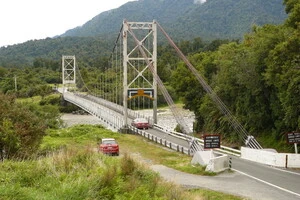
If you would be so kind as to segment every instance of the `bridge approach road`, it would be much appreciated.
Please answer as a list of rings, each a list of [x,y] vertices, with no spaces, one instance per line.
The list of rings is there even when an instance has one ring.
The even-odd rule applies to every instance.
[[[258,185],[261,191],[261,188],[265,188],[263,196],[273,196],[269,199],[300,199],[300,171],[289,171],[284,169],[280,169],[272,167],[249,161],[240,158],[235,156],[230,156],[232,159],[232,170],[240,175],[232,176],[233,179],[237,178],[237,183],[241,179],[241,175],[251,179],[253,184],[254,183]],[[160,130],[156,129],[150,129],[145,131],[146,132],[174,143],[178,144],[187,148],[189,147],[189,143],[183,139],[164,132]],[[243,187],[251,189],[254,186],[241,185],[233,189],[238,191]],[[220,177],[225,176],[221,174]],[[264,199],[268,199],[267,197]]]

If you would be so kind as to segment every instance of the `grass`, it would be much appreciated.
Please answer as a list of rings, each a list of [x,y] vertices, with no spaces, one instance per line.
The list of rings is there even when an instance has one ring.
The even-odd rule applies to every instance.
[[[39,103],[41,101],[42,97],[40,96],[33,96],[35,97],[27,98],[18,98],[17,101],[21,103]]]
[[[173,151],[167,148],[161,146],[150,141],[145,138],[139,136],[133,135],[126,135],[126,137],[122,137],[118,140],[122,149],[126,152],[129,152],[139,154],[144,158],[150,160],[155,164],[159,164],[185,172],[193,174],[204,175],[213,175],[216,173],[206,172],[205,167],[199,166],[194,166],[190,164],[191,160],[190,156]]]
[[[266,135],[261,135],[261,136],[257,138],[258,142],[263,145],[264,148],[271,148],[275,149],[279,152],[284,153],[294,153],[294,145],[292,144],[288,144],[285,135],[283,135],[282,134],[281,139],[277,140],[272,136],[267,135],[265,134]]]
[[[176,194],[176,199],[184,199],[185,192],[179,187],[166,182],[159,178],[157,174],[134,162],[130,156],[125,156],[118,158],[106,156],[95,152],[93,147],[87,147],[83,149],[73,148],[61,150],[36,160],[22,161],[7,161],[0,164],[1,169],[0,174],[0,199],[27,199],[63,200],[68,199],[76,200],[89,199],[138,199],[170,199],[169,197],[173,195],[172,190],[179,190]]]
[[[243,198],[237,197],[233,195],[230,195],[214,191],[203,189],[192,189],[188,191],[191,196],[191,198],[203,200],[236,200],[240,200],[245,198]],[[202,198],[198,198],[199,196]]]
[[[138,155],[154,164],[162,164],[171,167],[188,171],[193,169],[193,167],[188,167],[191,158],[185,155],[165,149],[159,148],[153,143],[141,137],[132,135],[125,135],[108,131],[100,126],[82,125],[58,130],[48,130],[47,134],[41,147],[41,152],[36,159],[24,161],[6,161],[0,164],[0,200],[14,199],[29,200],[42,199],[40,200],[79,199],[115,199],[119,200],[124,199],[141,199],[145,200],[182,199],[222,199],[237,200],[241,198],[217,192],[202,190],[187,190],[173,184],[166,182],[160,178],[158,174],[152,171],[143,163],[135,161],[134,155]],[[101,154],[97,153],[96,147],[99,140],[107,137],[111,137],[116,138],[120,145],[120,149],[122,156],[116,157],[105,156]]]

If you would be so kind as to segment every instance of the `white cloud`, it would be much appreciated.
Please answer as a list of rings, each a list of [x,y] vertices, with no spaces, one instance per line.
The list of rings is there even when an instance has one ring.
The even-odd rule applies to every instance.
[[[43,0],[2,0],[0,8],[0,47],[6,45],[10,45],[23,42],[34,39],[42,39],[47,37],[51,37],[62,34],[69,29],[74,28],[83,24],[97,15],[104,11],[119,7],[131,0],[111,0],[107,1],[101,0]]]
[[[194,0],[194,3],[197,4],[201,4],[206,2],[206,0]]]

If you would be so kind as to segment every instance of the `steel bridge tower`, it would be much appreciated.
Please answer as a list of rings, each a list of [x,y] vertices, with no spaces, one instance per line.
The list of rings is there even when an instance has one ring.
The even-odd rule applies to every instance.
[[[62,56],[62,80],[63,86],[64,88],[66,84],[76,84],[76,69],[75,71],[76,63],[75,56]]]
[[[149,67],[157,75],[157,26],[156,22],[128,22],[124,19],[122,32],[123,40],[123,95],[124,117],[124,123],[126,127],[128,123],[128,99],[133,96],[147,96],[153,99],[153,123],[157,124],[157,81],[152,77],[148,77],[144,74],[149,73]],[[137,82],[138,79],[145,81],[147,84],[146,88],[138,88],[135,86],[139,86]],[[135,77],[131,78],[131,80],[128,79],[128,70],[130,69],[136,72]],[[139,55],[139,49],[142,48],[146,54],[141,57]],[[145,64],[142,66],[136,66],[141,62]],[[135,35],[139,36],[140,39],[136,39]],[[150,78],[153,80],[148,80]]]

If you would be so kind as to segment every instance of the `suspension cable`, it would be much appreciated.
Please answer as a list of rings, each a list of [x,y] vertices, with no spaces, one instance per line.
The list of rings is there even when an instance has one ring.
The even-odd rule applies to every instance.
[[[223,114],[229,118],[229,121],[233,127],[244,140],[251,148],[262,149],[261,145],[252,137],[250,136],[249,135],[245,129],[236,118],[236,116],[235,118],[227,107],[218,96],[206,82],[191,63],[189,61],[179,48],[178,48],[174,42],[170,37],[160,25],[157,21],[157,24],[160,29],[167,39],[170,45],[175,49],[177,53],[180,57],[185,63],[188,67],[188,68],[196,77],[204,89],[209,95],[211,98],[216,104]]]
[[[82,82],[85,89],[86,87],[86,90],[90,93],[92,93],[91,89],[90,91],[86,84],[81,74],[78,66],[76,64],[75,69],[77,69],[80,79]]]
[[[118,44],[119,39],[122,34],[123,27],[123,23],[120,29],[119,33],[116,40],[115,41],[114,46],[111,52],[111,54],[109,58],[109,61],[111,59],[112,55],[115,50],[115,49]]]

